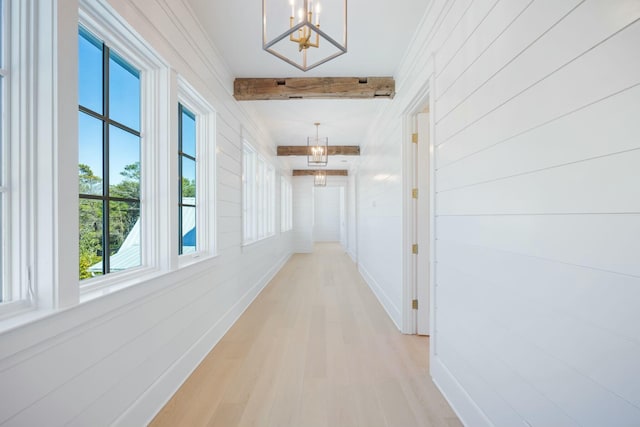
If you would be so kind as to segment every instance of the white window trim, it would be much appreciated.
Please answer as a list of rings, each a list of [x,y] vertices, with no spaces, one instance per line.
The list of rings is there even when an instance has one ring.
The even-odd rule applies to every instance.
[[[290,180],[285,178],[285,176],[281,175],[281,209],[280,216],[281,214],[280,229],[281,233],[287,232],[293,229],[292,219],[293,213],[292,183]]]
[[[242,246],[244,247],[252,245],[275,236],[275,168],[245,139],[243,139],[243,178],[242,199],[243,227]],[[260,161],[262,164],[263,174],[262,179],[262,186],[268,181],[271,185],[267,191],[257,191],[258,173]],[[251,153],[253,170],[249,174],[245,167],[246,161],[245,156],[245,152]],[[249,182],[250,177],[253,183],[250,187],[251,194],[250,197],[252,206],[248,207],[246,205],[247,198],[245,182]],[[272,173],[272,178],[266,180],[268,173]],[[247,236],[247,229],[251,230],[250,236]]]
[[[216,113],[212,106],[181,76],[177,76],[178,101],[175,105],[177,118],[178,103],[181,104],[196,116],[196,218],[197,248],[196,252],[178,255],[178,243],[173,251],[178,257],[178,266],[182,267],[217,255],[217,233],[216,196],[215,192],[216,186]],[[175,196],[174,211],[177,217],[178,192],[176,187]],[[174,131],[176,138],[175,160],[178,158],[177,142],[178,134]],[[176,224],[173,234],[177,234],[178,226],[176,217]]]
[[[33,49],[29,41],[35,39],[31,17],[37,12],[27,8],[22,1],[4,0],[2,4],[2,16],[5,33],[2,38],[4,59],[2,97],[3,112],[2,141],[2,190],[6,203],[2,203],[2,281],[9,294],[6,302],[0,304],[0,318],[12,316],[35,308],[36,298],[33,286],[30,231],[33,224],[29,208],[28,199],[33,181],[33,175],[30,171],[29,164],[33,158],[31,147],[33,140],[30,136],[28,125],[31,121],[33,113],[27,106],[32,104],[33,90],[36,83],[31,70],[37,66],[26,61]],[[18,69],[19,64],[26,64],[24,69]]]
[[[242,160],[243,169],[242,172],[242,181],[243,179],[242,194],[243,233],[242,235],[243,245],[249,244],[257,240],[257,220],[257,216],[254,197],[255,185],[248,185],[249,182],[255,182],[255,177],[257,157],[257,153],[253,147],[245,140],[243,141]],[[247,167],[249,163],[251,167]]]
[[[171,131],[167,117],[168,111],[160,106],[169,104],[170,98],[168,65],[106,2],[91,0],[79,0],[79,24],[101,40],[133,66],[140,70],[141,98],[141,186],[140,190],[141,240],[142,255],[141,266],[82,281],[80,285],[80,303],[122,288],[139,283],[154,275],[164,267],[162,252],[166,248],[157,233],[161,223],[160,213],[167,208],[160,196],[163,184],[159,178],[167,173],[159,167],[163,153],[169,149],[167,140],[161,136]],[[79,244],[75,239],[75,251]]]

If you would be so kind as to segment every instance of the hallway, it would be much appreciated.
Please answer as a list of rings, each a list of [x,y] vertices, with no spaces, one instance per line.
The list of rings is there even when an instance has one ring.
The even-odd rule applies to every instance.
[[[151,426],[301,426],[360,426],[365,427],[460,426],[459,421],[428,375],[428,338],[400,334],[360,276],[354,264],[337,243],[315,244],[315,253],[294,255],[183,385],[152,422]]]

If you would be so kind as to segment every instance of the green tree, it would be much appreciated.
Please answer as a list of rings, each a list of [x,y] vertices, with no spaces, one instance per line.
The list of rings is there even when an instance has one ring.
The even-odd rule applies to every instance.
[[[92,275],[88,270],[88,268],[100,261],[102,256],[102,201],[81,198],[79,201],[79,269],[80,279],[90,278]],[[100,177],[96,176],[88,165],[79,164],[79,190],[81,194],[101,194],[102,190],[102,181]]]
[[[195,197],[196,195],[196,185],[195,180],[189,180],[183,176],[182,181],[182,197]]]
[[[94,174],[90,167],[85,164],[79,164],[79,190],[80,194],[102,194],[102,179]]]
[[[110,226],[110,251],[112,255],[118,251],[138,219],[140,214],[138,202],[119,202],[110,202],[109,208]],[[136,162],[131,164],[126,165],[120,173],[124,178],[121,182],[110,187],[110,192],[112,196],[133,199],[140,199],[140,162]]]
[[[92,266],[101,261],[104,255],[103,234],[103,211],[104,203],[108,203],[109,215],[109,255],[116,253],[131,231],[140,215],[139,202],[110,201],[94,200],[81,198],[79,202],[79,226],[80,240],[79,249],[80,253],[79,266],[81,279],[92,277],[92,273],[87,270]],[[136,162],[125,166],[120,174],[125,178],[120,182],[109,187],[110,196],[138,200],[140,196],[140,163]],[[79,178],[80,194],[93,194],[102,195],[102,179],[94,174],[89,165],[79,164]]]

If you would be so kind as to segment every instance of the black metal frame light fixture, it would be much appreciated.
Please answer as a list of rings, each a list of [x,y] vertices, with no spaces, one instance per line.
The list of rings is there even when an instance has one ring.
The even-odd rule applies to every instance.
[[[317,122],[313,124],[316,126],[316,137],[307,137],[307,165],[317,167],[326,167],[328,163],[328,137],[319,138],[319,127],[320,123]]]
[[[347,52],[347,0],[288,0],[288,6],[286,0],[262,0],[263,31],[263,49],[286,62],[303,71],[307,71],[318,66]],[[322,10],[324,21],[322,30],[320,23],[320,14]],[[290,13],[285,9],[290,5]],[[338,34],[333,36],[328,33]]]

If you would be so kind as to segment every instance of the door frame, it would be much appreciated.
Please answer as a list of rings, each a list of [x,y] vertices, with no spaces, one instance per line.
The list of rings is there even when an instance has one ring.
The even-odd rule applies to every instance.
[[[417,298],[418,263],[421,262],[428,270],[426,277],[429,286],[428,301],[420,301],[420,306],[428,311],[428,330],[433,342],[435,327],[434,307],[435,295],[435,173],[435,121],[433,120],[435,103],[434,88],[435,76],[432,57],[427,67],[426,78],[420,87],[411,90],[414,96],[403,113],[402,119],[403,195],[403,301],[402,332],[408,334],[416,334],[418,330],[418,314],[412,307],[413,299]],[[422,138],[423,148],[428,154],[428,179],[417,180],[417,144],[412,143],[412,135],[416,130],[416,122],[417,114],[427,109],[429,114],[429,122],[428,138]],[[428,215],[418,214],[416,200],[411,196],[414,186],[418,188],[418,197],[428,197]],[[427,237],[417,241],[418,221],[427,221],[429,232]],[[412,253],[413,243],[418,243],[419,249],[417,256]]]

